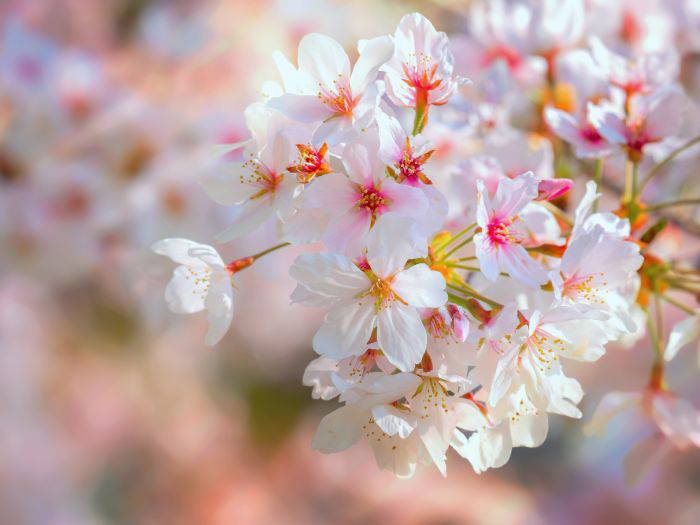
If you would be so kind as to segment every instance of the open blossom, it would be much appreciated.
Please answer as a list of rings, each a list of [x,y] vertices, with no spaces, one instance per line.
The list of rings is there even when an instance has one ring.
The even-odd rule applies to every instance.
[[[322,419],[314,439],[313,448],[325,453],[338,452],[354,444],[363,437],[370,443],[379,467],[393,472],[400,477],[412,476],[418,464],[434,464],[444,476],[446,472],[446,453],[460,427],[466,431],[474,431],[482,425],[482,416],[474,402],[459,395],[459,387],[435,373],[401,373],[390,375],[370,371],[357,382],[345,383],[336,378],[335,382],[340,385],[340,401],[346,404]]]
[[[584,361],[597,360],[603,353],[602,341],[591,338],[582,320],[590,319],[591,315],[566,306],[556,306],[544,312],[537,310],[530,313],[527,322],[527,329],[512,339],[511,346],[498,360],[489,394],[489,405],[496,407],[506,394],[525,385],[527,396],[535,406],[543,410],[573,417],[581,417],[581,413],[576,406],[583,395],[581,387],[576,380],[566,377],[563,372],[560,361],[561,357]]]
[[[532,172],[528,172],[514,179],[505,179],[500,182],[493,198],[489,197],[482,182],[478,181],[479,202],[476,213],[477,222],[482,231],[474,236],[476,252],[483,274],[492,281],[496,279],[501,271],[507,272],[514,278],[532,286],[537,286],[547,281],[546,273],[539,263],[533,259],[522,245],[525,240],[518,215],[525,207],[537,197],[539,183]]]
[[[634,324],[628,313],[627,299],[621,294],[643,262],[638,245],[605,232],[600,225],[596,225],[593,229],[578,236],[569,244],[561,259],[560,266],[549,275],[554,288],[555,294],[567,304],[583,304],[607,312],[618,320],[617,325],[619,330],[626,330],[630,332],[634,329]]]
[[[189,314],[206,310],[208,314],[209,328],[205,336],[205,344],[212,346],[219,342],[228,330],[233,316],[233,290],[231,274],[218,253],[214,248],[185,239],[164,239],[151,246],[155,253],[168,257],[178,264],[165,291],[165,299],[172,312]]]
[[[319,125],[314,134],[314,140],[334,144],[344,141],[371,124],[379,99],[379,93],[374,83],[380,68],[392,55],[394,48],[390,38],[385,36],[362,42],[358,48],[360,56],[352,69],[348,56],[338,42],[327,36],[313,33],[305,36],[298,45],[298,70],[280,52],[274,55],[284,86],[284,94],[273,98],[268,102],[269,106],[277,109],[290,118],[301,122]]]
[[[624,146],[631,160],[639,160],[642,156],[647,145],[659,142],[677,134],[680,129],[686,104],[686,99],[681,89],[673,84],[658,89],[649,95],[637,96],[631,99],[630,107],[627,116],[623,110],[612,103],[604,103],[589,106],[589,118],[596,129],[608,142]]]
[[[340,174],[328,175],[315,182],[307,192],[300,215],[296,220],[309,221],[308,217],[316,217],[315,227],[322,230],[321,236],[328,248],[334,251],[356,257],[364,245],[371,230],[381,222],[384,215],[390,213],[420,220],[427,214],[429,203],[422,190],[406,184],[401,184],[386,176],[386,167],[377,156],[376,145],[356,143],[345,147],[343,154],[344,165],[347,176]]]
[[[242,152],[233,151],[243,157],[238,160],[226,158],[205,173],[201,178],[201,185],[218,204],[235,206],[235,213],[232,224],[217,236],[218,241],[225,242],[253,232],[265,222],[272,217],[282,220],[290,214],[290,201],[297,184],[294,176],[289,174],[287,170],[293,159],[294,147],[290,140],[283,132],[288,121],[276,111],[258,104],[253,104],[246,109],[247,126],[253,134],[252,140],[245,144]]]
[[[342,451],[355,444],[364,436],[371,445],[379,468],[390,470],[399,477],[409,477],[414,473],[422,448],[414,430],[416,418],[395,405],[397,401],[413,394],[421,381],[417,376],[408,372],[387,376],[374,372],[342,394],[349,400],[345,405],[324,417],[320,423],[311,446],[322,453],[333,453]]]
[[[395,47],[394,56],[382,68],[386,75],[387,96],[397,105],[416,109],[420,111],[426,111],[429,105],[444,105],[456,91],[462,79],[453,74],[454,60],[447,35],[437,31],[429,20],[417,13],[403,16],[393,38]]]
[[[300,302],[312,305],[324,305],[330,308],[323,325],[314,338],[314,348],[319,354],[336,358],[362,354],[375,328],[378,345],[388,360],[402,370],[409,371],[420,361],[427,347],[427,333],[417,308],[438,308],[447,301],[443,276],[422,263],[405,268],[408,259],[421,256],[413,241],[400,239],[396,234],[401,227],[406,227],[406,219],[394,216],[389,218],[373,233],[368,246],[366,260],[358,265],[346,257],[330,253],[301,255],[289,271],[299,283],[293,297]]]

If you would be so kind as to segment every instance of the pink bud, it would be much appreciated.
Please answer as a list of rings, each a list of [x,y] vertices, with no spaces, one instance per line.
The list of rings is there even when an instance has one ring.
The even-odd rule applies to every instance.
[[[461,342],[465,341],[469,332],[469,322],[463,309],[458,306],[451,303],[448,303],[446,307],[451,318],[451,329],[456,339]]]
[[[544,200],[548,201],[556,199],[569,191],[573,187],[574,183],[572,180],[560,178],[558,179],[545,179],[541,181],[538,186],[538,195],[536,200],[540,201]]]

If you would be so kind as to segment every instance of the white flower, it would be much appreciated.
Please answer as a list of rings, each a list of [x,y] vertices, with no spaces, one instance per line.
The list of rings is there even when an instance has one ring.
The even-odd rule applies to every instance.
[[[200,179],[201,184],[210,197],[221,205],[235,205],[235,215],[232,224],[224,231],[217,235],[217,241],[224,242],[252,233],[270,218],[275,217],[282,222],[291,212],[292,200],[297,184],[296,178],[286,170],[295,156],[295,148],[284,132],[289,123],[280,113],[260,104],[253,104],[246,109],[246,122],[253,135],[253,139],[246,144],[243,158],[239,161],[222,161],[207,170]]]
[[[327,175],[316,181],[305,193],[297,221],[301,220],[310,223],[306,228],[316,228],[322,231],[322,239],[331,251],[357,256],[365,245],[370,231],[381,223],[384,215],[389,213],[413,218],[417,220],[422,219],[428,214],[428,202],[422,190],[406,184],[400,184],[385,175],[386,168],[377,155],[376,145],[359,143],[353,143],[344,148],[343,161],[347,176],[340,174]]]
[[[633,279],[643,261],[638,245],[606,233],[600,225],[595,225],[591,230],[575,237],[568,246],[561,259],[560,266],[549,274],[556,297],[571,305],[584,304],[612,314],[617,321],[617,331],[634,332],[635,325],[629,314],[629,306],[627,298],[621,295]]]
[[[579,383],[565,376],[561,367],[560,358],[564,357],[584,361],[592,361],[598,359],[604,352],[601,343],[608,342],[594,339],[581,321],[588,319],[599,320],[604,318],[592,312],[583,313],[570,307],[557,306],[544,313],[534,310],[527,321],[527,333],[515,338],[511,347],[498,361],[489,394],[489,405],[496,408],[505,394],[518,390],[522,384],[526,386],[527,395],[537,408],[577,418],[582,414],[576,407],[583,394]]]
[[[372,373],[343,392],[341,400],[347,403],[324,417],[320,423],[313,440],[312,447],[322,453],[335,453],[346,449],[358,442],[362,437],[366,438],[373,450],[379,468],[389,470],[399,477],[408,477],[412,476],[419,461],[423,461],[427,454],[415,430],[417,423],[415,416],[397,402],[412,395],[420,384],[420,377],[410,373],[400,373],[388,376],[380,373]]]
[[[329,253],[306,254],[299,256],[290,270],[290,275],[300,283],[292,296],[293,300],[315,306],[323,305],[331,308],[314,338],[314,348],[319,354],[338,359],[364,353],[369,339],[375,329],[378,345],[389,361],[401,370],[410,371],[421,359],[427,347],[427,333],[417,308],[436,308],[446,303],[445,282],[443,276],[422,263],[405,268],[406,261],[421,255],[421,251],[410,237],[411,222],[401,217],[391,216],[376,229],[369,242],[366,260],[361,263],[362,269],[345,256]]]
[[[589,104],[588,109],[589,119],[601,136],[611,143],[620,145],[626,148],[631,160],[640,160],[646,146],[674,136],[680,131],[686,109],[687,100],[682,90],[677,85],[669,85],[660,88],[649,95],[638,95],[630,99],[629,110],[626,115],[621,108],[609,103],[602,103],[598,105]]]
[[[481,180],[477,181],[478,194],[477,221],[482,231],[473,238],[482,273],[491,281],[495,281],[501,271],[508,272],[513,278],[531,286],[539,286],[548,280],[543,268],[530,256],[522,245],[526,238],[522,230],[521,220],[518,216],[528,204],[537,198],[539,182],[531,171],[513,179],[504,179],[500,181],[493,199],[489,197]]]
[[[512,448],[517,446],[538,447],[545,441],[548,430],[548,419],[546,411],[536,408],[527,396],[525,388],[522,384],[519,389],[509,395],[495,408],[487,408],[474,401],[482,412],[480,419],[476,419],[476,430],[467,438],[459,429],[455,432],[451,445],[460,455],[469,461],[476,472],[480,473],[490,468],[498,468],[504,465],[510,457]]]
[[[314,33],[305,36],[298,46],[298,70],[280,53],[275,53],[275,59],[284,84],[285,93],[270,100],[267,104],[277,109],[293,120],[320,125],[314,134],[314,142],[327,142],[332,145],[346,141],[371,124],[379,99],[379,93],[374,83],[380,67],[392,56],[394,48],[390,38],[386,36],[360,42],[358,46],[359,58],[351,70],[349,58],[339,43],[329,37]]]
[[[165,289],[165,299],[170,309],[175,313],[191,314],[204,310],[208,311],[209,329],[205,336],[205,344],[212,346],[219,342],[229,328],[233,314],[233,290],[230,272],[215,249],[210,246],[197,243],[191,240],[174,238],[158,241],[151,247],[154,252],[168,257],[179,265],[174,271],[173,276]]]

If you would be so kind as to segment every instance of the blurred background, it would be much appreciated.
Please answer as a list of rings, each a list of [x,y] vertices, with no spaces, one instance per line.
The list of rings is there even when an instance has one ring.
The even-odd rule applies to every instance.
[[[226,223],[226,211],[208,199],[195,180],[211,160],[210,145],[246,139],[242,109],[260,96],[261,83],[276,76],[270,53],[278,49],[293,57],[299,38],[311,30],[330,34],[350,49],[357,39],[391,33],[402,15],[418,9],[444,31],[465,32],[466,2],[422,2],[363,0],[169,0],[0,0],[0,525],[179,524],[530,524],[551,523],[700,524],[700,451],[672,452],[635,487],[625,485],[621,460],[642,431],[631,422],[618,421],[604,438],[585,438],[581,429],[604,392],[639,388],[646,383],[652,355],[645,340],[630,348],[612,348],[599,364],[582,364],[571,373],[584,385],[583,422],[552,416],[548,441],[538,449],[517,448],[507,466],[476,476],[467,462],[452,458],[447,479],[428,469],[405,481],[377,469],[368,447],[360,445],[341,455],[323,456],[309,449],[316,423],[334,405],[314,400],[301,384],[302,371],[313,355],[310,343],[321,313],[287,304],[293,285],[286,273],[295,251],[275,253],[239,275],[235,321],[225,340],[214,349],[204,347],[205,318],[169,314],[161,295],[173,264],[148,252],[149,244],[166,236],[181,236],[208,243]],[[670,371],[674,387],[698,406],[700,397],[694,353],[682,352]],[[271,232],[222,247],[229,259],[267,247]],[[697,241],[678,230],[667,238],[667,250],[697,251]],[[685,60],[697,65],[700,55],[689,52]],[[690,74],[685,87],[698,84]]]

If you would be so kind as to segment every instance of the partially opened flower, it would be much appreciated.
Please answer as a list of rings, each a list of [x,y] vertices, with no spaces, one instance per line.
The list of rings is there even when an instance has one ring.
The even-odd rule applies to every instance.
[[[205,337],[205,344],[212,346],[219,342],[228,330],[233,316],[233,298],[232,273],[227,267],[216,250],[210,246],[201,244],[185,239],[164,239],[151,246],[155,253],[168,257],[179,265],[174,271],[173,276],[165,290],[165,299],[170,309],[175,313],[191,314],[205,310],[208,312],[209,329]]]
[[[622,294],[643,261],[637,244],[606,233],[600,225],[596,225],[593,229],[574,238],[562,256],[560,266],[551,272],[550,276],[556,296],[567,304],[583,304],[609,313],[615,321],[614,326],[617,331],[633,332],[635,326],[629,314],[628,301]]]
[[[363,437],[368,441],[372,449],[379,468],[388,470],[400,477],[412,477],[418,463],[426,460],[427,454],[415,429],[417,425],[416,416],[403,406],[402,400],[411,396],[420,384],[420,377],[411,373],[401,373],[387,376],[380,373],[370,373],[358,383],[350,385],[342,392],[341,398],[346,404],[327,415],[321,421],[312,442],[312,448],[323,453],[336,453],[344,450],[355,444]]]
[[[386,75],[387,94],[394,104],[415,109],[417,124],[413,129],[420,130],[425,123],[422,119],[426,119],[429,105],[444,105],[456,91],[463,79],[453,74],[454,60],[447,35],[437,31],[429,20],[417,13],[406,15],[400,21],[394,36],[395,49],[393,58],[386,63],[382,68]]]

